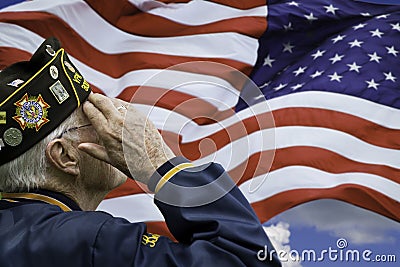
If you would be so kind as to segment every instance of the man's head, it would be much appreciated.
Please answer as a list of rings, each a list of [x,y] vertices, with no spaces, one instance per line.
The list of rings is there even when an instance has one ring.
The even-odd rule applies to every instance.
[[[72,187],[66,190],[74,190],[73,187],[86,186],[93,190],[109,190],[121,183],[123,179],[118,177],[115,181],[107,175],[116,175],[116,170],[108,165],[92,158],[77,148],[79,142],[87,142],[98,143],[96,132],[90,125],[82,110],[81,105],[86,100],[90,93],[90,86],[69,59],[57,39],[49,38],[42,44],[29,61],[16,63],[3,70],[0,75],[0,191],[16,191],[39,187],[54,189],[61,187]]]

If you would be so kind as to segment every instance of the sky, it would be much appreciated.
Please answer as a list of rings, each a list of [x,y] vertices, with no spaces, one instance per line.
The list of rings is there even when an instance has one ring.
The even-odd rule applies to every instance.
[[[283,262],[283,266],[288,267],[344,266],[371,266],[390,267],[399,266],[400,258],[400,224],[387,218],[343,202],[329,199],[310,202],[291,209],[273,218],[266,223],[266,230],[277,251],[283,250],[291,252],[292,258],[297,255],[296,250],[300,254],[305,250],[313,250],[316,254],[316,260],[308,260],[308,253],[304,252],[305,260],[301,262]],[[382,259],[391,257],[395,257],[396,262],[373,262],[376,255]],[[323,250],[328,250],[323,256],[323,264],[318,259]],[[360,260],[356,261],[356,254],[360,255]],[[336,260],[330,260],[329,249],[331,253],[331,258]],[[367,261],[363,260],[363,252],[365,257]],[[355,260],[351,259],[353,253]]]

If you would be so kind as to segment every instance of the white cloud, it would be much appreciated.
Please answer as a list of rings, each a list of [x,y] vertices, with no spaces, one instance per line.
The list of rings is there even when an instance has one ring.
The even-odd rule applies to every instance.
[[[284,221],[289,223],[293,226],[302,226],[313,227],[318,231],[327,231],[333,236],[340,238],[345,238],[350,242],[354,244],[369,244],[392,243],[396,240],[390,235],[394,231],[399,232],[400,228],[400,224],[377,214],[340,201],[332,200],[319,200],[307,203],[287,211],[276,217],[271,221]]]
[[[270,239],[270,240],[276,251],[285,251],[287,256],[290,252],[291,248],[289,243],[290,241],[290,236],[289,223],[279,222],[277,224],[269,226],[265,226],[264,229]],[[300,267],[302,266],[300,262],[298,261],[294,261],[289,257],[285,257],[287,260],[282,260],[282,267]]]

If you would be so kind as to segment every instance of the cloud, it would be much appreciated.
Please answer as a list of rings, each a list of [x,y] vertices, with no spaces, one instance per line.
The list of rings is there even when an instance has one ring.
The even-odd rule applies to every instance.
[[[286,254],[290,254],[291,248],[289,244],[290,240],[290,235],[289,224],[284,222],[277,222],[279,223],[269,226],[265,226],[264,229],[268,236],[276,251],[284,251],[288,253]],[[282,261],[282,267],[300,267],[302,266],[300,262],[301,261],[294,261],[289,257],[287,257],[287,261]]]
[[[320,200],[311,202],[302,205],[287,211],[279,215],[271,221],[282,221],[290,223],[293,226],[301,226],[312,227],[319,231],[327,231],[333,236],[341,238],[345,238],[351,243],[360,245],[365,244],[370,244],[391,243],[395,242],[395,238],[391,234],[400,230],[400,224],[387,218],[361,208],[356,207],[347,203],[335,200]]]

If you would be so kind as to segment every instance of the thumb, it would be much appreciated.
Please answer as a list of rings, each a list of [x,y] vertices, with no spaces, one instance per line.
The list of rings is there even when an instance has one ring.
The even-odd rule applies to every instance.
[[[103,146],[93,143],[82,143],[78,145],[78,149],[82,150],[83,151],[91,156],[95,158],[106,162],[111,164],[110,159],[105,148]]]

